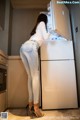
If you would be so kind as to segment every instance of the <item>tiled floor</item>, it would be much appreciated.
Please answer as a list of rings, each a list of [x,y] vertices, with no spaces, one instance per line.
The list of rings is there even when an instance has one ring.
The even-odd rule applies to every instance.
[[[54,110],[46,111],[42,111],[44,114],[44,116],[40,118],[33,117],[35,118],[33,119],[36,120],[80,120],[80,109],[71,109],[69,110]],[[8,115],[8,120],[31,120],[34,118],[32,118],[29,116],[27,116],[27,112],[26,109],[9,109],[8,111],[7,109]]]

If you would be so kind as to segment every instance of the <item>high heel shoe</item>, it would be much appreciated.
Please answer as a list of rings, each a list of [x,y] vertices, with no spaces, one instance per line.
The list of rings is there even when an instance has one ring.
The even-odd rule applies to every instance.
[[[27,116],[32,116],[34,114],[34,110],[33,105],[30,109],[29,107],[29,103],[26,107],[27,112]]]
[[[44,115],[45,114],[41,113],[40,109],[36,109],[35,108],[34,113],[36,116],[37,117],[43,117]]]
[[[33,106],[30,108],[29,107],[29,103],[26,107],[26,109],[29,109],[33,111],[34,111],[34,107]]]

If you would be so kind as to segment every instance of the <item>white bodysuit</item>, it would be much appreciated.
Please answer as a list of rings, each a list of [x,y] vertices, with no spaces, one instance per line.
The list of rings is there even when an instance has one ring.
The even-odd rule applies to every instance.
[[[30,40],[34,40],[38,42],[39,44],[40,47],[44,41],[45,43],[45,39],[46,41],[49,37],[50,35],[51,34],[47,32],[46,27],[44,22],[40,22],[37,27],[36,29],[36,33],[30,37]]]
[[[40,79],[39,74],[40,76],[39,72],[39,68],[38,53],[38,47],[42,45],[43,42],[49,38],[50,34],[47,32],[46,27],[44,22],[40,22],[37,27],[36,29],[36,33],[30,37],[30,39],[23,44],[22,45],[20,49],[20,55],[25,68],[28,75],[28,86],[29,98],[29,102],[33,102],[35,104],[39,103],[39,99],[40,87]]]

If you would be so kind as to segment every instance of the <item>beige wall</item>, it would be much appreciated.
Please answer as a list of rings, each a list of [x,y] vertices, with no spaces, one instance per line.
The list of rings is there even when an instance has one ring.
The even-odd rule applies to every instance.
[[[79,103],[79,108],[80,106],[80,11],[79,13],[80,9],[80,6],[78,5],[72,5],[71,10],[71,15],[72,27],[73,35],[74,45],[75,55],[76,63],[77,77],[77,81],[78,91],[78,95],[79,101],[78,99]],[[78,27],[78,32],[75,31],[76,27]]]
[[[5,17],[4,26],[4,30],[0,31],[0,49],[4,51],[6,53],[8,53],[8,46],[9,32],[9,22],[10,8],[10,1],[8,0],[6,0],[5,13]]]
[[[37,17],[41,10],[42,11],[44,10],[40,9],[13,9],[13,13],[12,26],[12,36],[11,51],[11,55],[19,55],[19,51],[21,44],[25,42],[25,41],[29,39],[31,30],[32,30],[36,22]]]
[[[4,51],[6,54],[13,55],[19,55],[19,50],[22,43],[28,39],[29,39],[29,36],[32,29],[35,24],[36,20],[37,17],[40,11],[44,11],[43,8],[41,9],[42,8],[38,9],[40,8],[36,9],[37,8],[31,9],[13,9],[13,11],[12,11],[10,3],[10,0],[5,0],[6,3],[5,8],[5,15],[4,26],[4,30],[0,31],[0,49]]]

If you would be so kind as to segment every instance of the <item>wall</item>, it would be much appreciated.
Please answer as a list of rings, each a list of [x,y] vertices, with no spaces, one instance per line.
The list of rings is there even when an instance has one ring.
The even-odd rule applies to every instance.
[[[79,103],[79,108],[80,106],[80,11],[79,13],[80,9],[80,5],[72,5],[71,8],[71,18],[72,24],[73,38],[74,44],[74,48],[75,52],[74,50],[75,54],[76,64],[77,75],[77,79],[78,93],[78,97],[79,101],[78,99]],[[76,29],[78,26],[78,30],[76,33]]]
[[[4,26],[4,30],[0,31],[0,49],[3,50],[7,55],[8,51],[8,46],[9,32],[9,22],[10,8],[10,1],[8,0],[6,0],[5,13],[5,17]]]
[[[5,0],[0,0],[0,30],[4,29],[4,25],[5,13]]]
[[[13,13],[12,26],[12,38],[11,42],[12,40],[11,45],[11,55],[19,55],[19,51],[20,47],[22,44],[23,43],[27,40],[29,39],[31,30],[32,30],[36,22],[37,17],[41,10],[42,11],[44,10],[42,9],[13,9]]]

